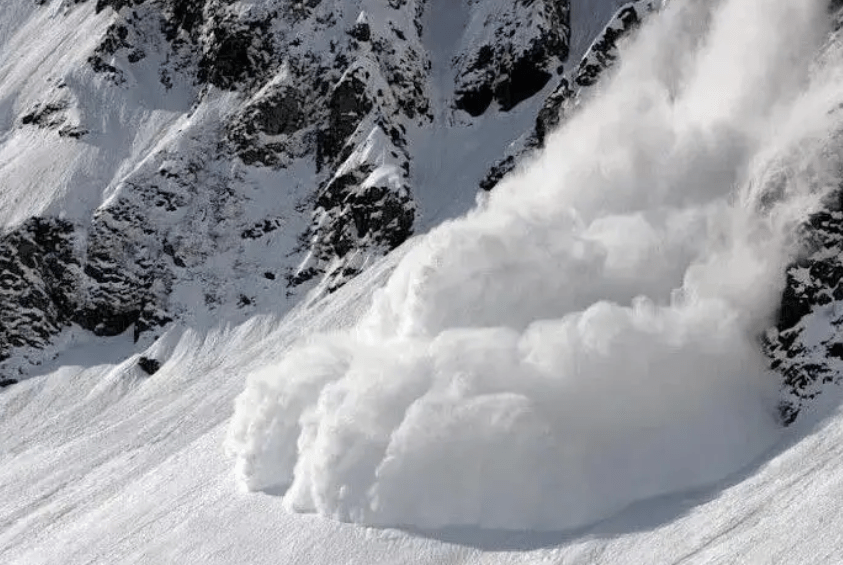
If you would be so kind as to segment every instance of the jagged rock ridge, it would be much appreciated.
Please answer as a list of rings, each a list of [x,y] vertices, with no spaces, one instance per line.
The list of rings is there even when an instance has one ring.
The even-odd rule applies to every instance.
[[[424,30],[432,10],[444,8],[432,0],[232,2],[221,0],[51,0],[32,8],[34,22],[63,27],[70,58],[59,59],[47,45],[41,69],[21,67],[19,82],[9,81],[8,93],[16,99],[15,116],[5,147],[36,145],[63,158],[67,173],[6,179],[11,194],[53,190],[28,216],[3,216],[7,267],[21,279],[6,283],[0,303],[5,319],[0,331],[1,370],[24,369],[21,347],[36,354],[74,324],[99,335],[115,335],[133,327],[135,339],[152,339],[171,321],[205,317],[237,320],[293,301],[315,288],[316,295],[332,291],[414,233],[419,214],[417,199],[417,133],[460,121],[448,116],[477,114],[465,105],[472,92],[490,92],[485,114],[525,112],[523,102],[541,90],[566,59],[570,32],[567,0],[469,1],[462,36],[450,49],[455,78],[433,96],[432,46],[440,50],[439,37]],[[41,223],[62,236],[62,285],[53,284],[55,250],[42,248],[33,256],[27,244]],[[19,307],[20,296],[25,286],[40,290],[31,312]],[[61,194],[75,195],[80,204],[68,209]],[[33,257],[39,257],[36,267],[25,269]]]
[[[620,7],[601,33],[596,38],[574,71],[569,75],[561,77],[553,91],[546,99],[538,113],[532,130],[525,133],[510,145],[506,154],[495,163],[480,182],[480,187],[485,190],[490,190],[521,161],[530,153],[543,147],[546,135],[555,128],[587,97],[589,92],[613,65],[618,55],[618,43],[637,29],[645,16],[658,7],[654,0],[635,0]]]

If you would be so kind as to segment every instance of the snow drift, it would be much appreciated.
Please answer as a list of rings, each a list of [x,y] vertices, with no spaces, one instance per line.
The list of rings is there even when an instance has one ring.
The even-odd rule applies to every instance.
[[[840,52],[826,44],[825,1],[724,0],[720,2],[671,2],[627,47],[617,72],[565,127],[550,138],[543,154],[510,178],[465,217],[440,226],[415,244],[378,295],[369,311],[352,330],[305,339],[277,365],[250,376],[238,403],[228,438],[239,475],[248,489],[282,491],[287,507],[375,525],[409,525],[426,528],[462,525],[511,529],[563,529],[598,520],[638,499],[713,482],[757,458],[777,438],[776,400],[777,376],[767,373],[758,341],[775,314],[785,265],[797,251],[797,226],[837,182],[839,164],[829,151],[840,125]]]

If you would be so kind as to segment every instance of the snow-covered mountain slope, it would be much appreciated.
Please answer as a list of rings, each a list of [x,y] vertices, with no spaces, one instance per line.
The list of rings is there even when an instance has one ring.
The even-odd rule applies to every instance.
[[[2,292],[3,371],[20,368],[25,379],[0,380],[0,559],[12,563],[337,563],[528,563],[757,562],[836,563],[841,555],[839,450],[843,418],[837,381],[840,148],[843,49],[826,1],[750,0],[617,4],[525,2],[365,2],[245,2],[98,1],[0,8],[20,25],[0,27],[3,49],[24,49],[30,66],[5,61],[2,103],[10,189],[3,195]],[[467,214],[403,241],[469,205],[476,182],[511,139],[524,134],[509,153],[524,160]],[[577,60],[566,77],[551,77],[565,57]],[[558,97],[563,80],[584,88]]]
[[[569,52],[570,12],[567,1],[465,2],[458,8],[441,0],[386,2],[243,2],[148,0],[141,2],[52,0],[43,2],[5,2],[1,8],[3,61],[0,67],[0,223],[12,278],[2,287],[4,325],[0,328],[0,372],[20,379],[74,325],[106,337],[133,327],[137,337],[151,341],[171,321],[243,320],[262,312],[286,310],[315,285],[329,293],[411,235],[473,206],[477,183],[510,141],[529,127]],[[616,3],[609,1],[588,6],[589,21],[609,18]],[[63,285],[53,285],[54,242],[60,241]],[[490,100],[466,113],[466,100],[489,92]],[[26,292],[39,294],[35,304],[18,306]],[[591,23],[573,34],[578,41],[593,30]]]
[[[253,376],[239,400],[230,438],[240,477],[249,490],[281,492],[288,508],[378,526],[406,525],[428,529],[462,526],[520,530],[565,530],[595,522],[637,500],[706,485],[744,467],[770,447],[778,434],[777,374],[770,372],[758,338],[775,319],[787,264],[802,253],[794,240],[806,219],[839,191],[843,59],[823,4],[758,3],[736,0],[721,7],[672,5],[630,47],[614,78],[561,129],[551,136],[543,153],[520,173],[508,177],[477,210],[432,230],[404,259],[353,330],[306,340],[288,353],[282,363]],[[759,22],[760,32],[736,39],[733,27],[745,18]],[[769,31],[788,24],[790,43]]]
[[[622,564],[659,563],[837,563],[843,547],[840,507],[843,503],[843,414],[834,408],[827,420],[802,419],[753,465],[713,485],[634,504],[614,517],[587,527],[564,532],[512,532],[459,527],[436,530],[363,528],[314,515],[290,514],[280,497],[272,493],[243,494],[222,449],[235,395],[241,391],[246,373],[279,361],[288,347],[303,331],[344,328],[357,317],[404,253],[378,265],[340,291],[322,309],[294,312],[281,324],[262,318],[223,332],[171,334],[147,354],[166,361],[152,377],[139,371],[128,336],[78,346],[66,352],[58,367],[43,367],[43,375],[9,389],[0,396],[4,416],[0,460],[0,557],[7,564],[155,563],[252,564],[299,563],[333,565],[338,562],[367,564],[406,563],[502,565],[520,563]]]

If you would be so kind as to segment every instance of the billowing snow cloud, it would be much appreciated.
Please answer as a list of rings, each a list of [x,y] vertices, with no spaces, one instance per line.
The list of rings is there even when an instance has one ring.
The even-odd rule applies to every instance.
[[[794,254],[795,229],[837,179],[838,164],[828,150],[841,123],[840,53],[829,47],[818,57],[825,30],[825,1],[762,0],[674,1],[628,47],[616,75],[563,129],[551,137],[543,154],[500,186],[476,210],[425,235],[403,260],[353,331],[313,337],[293,348],[280,364],[250,377],[237,405],[228,443],[247,488],[281,490],[289,508],[370,524],[437,528],[451,525],[550,530],[579,526],[606,516],[641,498],[710,483],[749,463],[775,441],[777,376],[767,373],[758,338],[774,317],[786,263]]]

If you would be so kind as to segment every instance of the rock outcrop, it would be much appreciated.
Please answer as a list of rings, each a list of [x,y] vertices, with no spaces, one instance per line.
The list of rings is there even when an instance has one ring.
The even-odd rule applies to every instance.
[[[76,52],[52,72],[33,70],[15,124],[20,136],[34,136],[76,157],[64,179],[83,178],[89,193],[66,219],[59,220],[61,205],[47,206],[38,217],[6,225],[2,236],[11,270],[3,285],[4,324],[0,329],[0,350],[6,359],[23,350],[45,350],[63,331],[76,326],[104,337],[132,330],[135,340],[152,338],[171,321],[198,318],[240,319],[262,310],[280,310],[308,292],[331,292],[415,233],[418,217],[415,135],[440,124],[447,112],[484,113],[470,99],[487,96],[501,111],[517,112],[519,103],[535,95],[557,74],[567,56],[570,32],[567,0],[470,1],[462,40],[452,47],[455,82],[433,85],[432,50],[439,50],[436,33],[426,34],[430,0],[285,0],[281,2],[208,0],[52,0],[36,10],[56,9],[55,25],[88,25]],[[59,251],[36,242],[46,236],[63,239]],[[82,168],[85,161],[97,163],[96,175]]]
[[[480,187],[485,190],[490,190],[495,186],[523,159],[530,153],[543,147],[546,135],[560,124],[588,94],[606,72],[611,69],[618,56],[618,43],[637,29],[643,19],[659,5],[653,0],[637,0],[621,6],[601,33],[595,39],[573,72],[561,77],[553,91],[545,100],[536,117],[533,129],[525,133],[511,144],[506,154],[495,163],[480,182]]]
[[[781,418],[786,425],[793,423],[807,404],[821,394],[826,386],[843,382],[843,294],[843,194],[837,193],[827,209],[813,216],[803,230],[808,250],[802,258],[787,269],[786,282],[776,326],[764,335],[764,348],[771,361],[771,368],[783,376],[782,399],[779,408]]]
[[[468,49],[459,55],[456,61],[457,72],[454,105],[474,117],[482,115],[494,101],[502,111],[509,111],[518,104],[538,93],[562,68],[562,62],[567,59],[570,37],[569,4],[553,0],[515,0],[510,2],[476,1],[470,3],[475,6],[467,35],[475,38]]]

